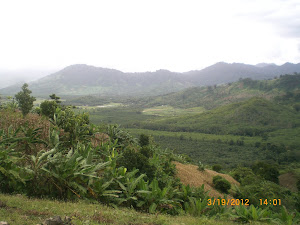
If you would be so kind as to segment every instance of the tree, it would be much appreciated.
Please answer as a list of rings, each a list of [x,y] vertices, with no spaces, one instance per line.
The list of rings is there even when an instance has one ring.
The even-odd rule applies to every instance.
[[[59,97],[54,94],[48,96],[58,104],[60,104],[61,103],[60,98],[61,97]]]
[[[16,101],[17,101],[22,112],[23,116],[25,116],[29,113],[33,106],[33,102],[37,99],[36,98],[29,95],[33,92],[32,91],[28,89],[28,84],[26,83],[24,83],[21,89],[23,89],[15,95]]]

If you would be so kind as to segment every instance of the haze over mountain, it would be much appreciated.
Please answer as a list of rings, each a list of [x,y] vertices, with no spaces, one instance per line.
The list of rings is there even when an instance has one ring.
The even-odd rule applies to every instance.
[[[296,64],[286,63],[280,66],[272,64],[266,64],[250,65],[239,63],[227,64],[229,63],[220,62],[201,70],[191,71],[183,73],[172,72],[167,70],[158,70],[154,72],[125,73],[117,70],[91,66],[82,64],[71,65],[57,72],[30,83],[30,87],[34,95],[47,95],[54,93],[61,95],[91,95],[112,96],[125,95],[129,96],[136,95],[158,95],[178,91],[190,87],[196,86],[217,85],[236,81],[241,78],[250,78],[258,80],[267,79],[284,74],[292,74],[295,72],[300,72],[300,63]],[[2,94],[12,95],[18,92],[21,85],[15,85],[0,90]]]
[[[39,69],[41,70],[35,69],[30,69],[8,70],[0,69],[0,88],[4,88],[9,86],[17,84],[17,83],[22,84],[25,82],[30,82],[39,79],[48,75],[55,72],[55,70],[53,69]]]

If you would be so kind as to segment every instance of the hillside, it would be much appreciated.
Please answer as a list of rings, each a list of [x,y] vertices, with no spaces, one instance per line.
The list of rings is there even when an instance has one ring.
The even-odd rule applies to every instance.
[[[146,97],[127,97],[129,96],[119,97],[114,96],[106,97],[102,97],[93,95],[77,97],[69,97],[65,103],[65,104],[97,106],[114,102],[120,102],[131,107],[143,108],[147,111],[154,107],[169,106],[182,110],[198,107],[202,107],[208,110],[224,105],[242,101],[255,97],[261,97],[270,100],[274,100],[282,104],[294,106],[296,104],[300,102],[300,74],[296,74],[292,75],[283,75],[275,79],[263,80],[253,80],[249,78],[241,79],[238,81],[226,84],[201,87],[192,87],[184,89],[183,90],[163,95]]]
[[[175,224],[179,221],[186,224],[218,224],[218,218],[225,220],[224,225],[233,221],[243,222],[262,221],[276,222],[286,225],[287,217],[291,224],[299,224],[299,218],[296,192],[291,192],[275,183],[278,176],[276,167],[266,163],[255,164],[253,168],[238,167],[229,173],[241,184],[239,188],[230,188],[230,184],[222,179],[215,181],[215,187],[225,193],[230,193],[235,199],[249,199],[250,206],[241,205],[239,200],[239,207],[228,207],[226,199],[214,201],[212,205],[208,202],[214,197],[224,197],[212,187],[212,178],[220,173],[209,170],[198,172],[196,166],[178,163],[174,165],[173,160],[185,163],[193,161],[188,156],[175,153],[156,144],[150,136],[141,135],[136,139],[116,125],[100,126],[90,123],[88,114],[73,111],[72,107],[57,106],[50,123],[44,112],[30,113],[24,117],[17,109],[5,104],[0,111],[0,193],[0,218],[13,224],[36,224],[58,215],[77,224]],[[220,107],[210,111],[221,118],[220,109],[224,109],[223,115],[225,120],[228,113],[238,116],[244,123],[251,122],[257,126],[262,122],[256,124],[251,115],[257,118],[267,111],[267,117],[262,117],[264,121],[271,117],[270,125],[285,127],[283,123],[296,118],[295,111],[260,98],[254,98],[247,101]],[[270,198],[282,199],[282,206],[267,208],[260,203],[258,199],[272,199]],[[121,209],[128,208],[135,211],[112,210],[102,204]],[[219,174],[234,184],[239,184],[228,175]],[[163,217],[159,213],[172,215],[177,217]],[[20,194],[16,196],[3,195],[3,193]],[[276,157],[278,153],[264,151]],[[258,112],[254,111],[245,116],[248,111],[258,109]],[[205,112],[194,116],[200,116],[209,113]],[[45,200],[33,200],[40,197]],[[56,199],[55,202],[44,199]],[[227,172],[219,165],[221,171]],[[64,200],[63,204],[56,200]],[[31,199],[24,198],[25,194]],[[223,143],[220,139],[216,143]],[[251,156],[247,160],[251,163]],[[257,148],[256,152],[263,151]],[[230,151],[236,151],[233,147]],[[204,188],[198,187],[204,184]]]
[[[241,78],[250,78],[259,80],[272,78],[284,74],[291,74],[299,71],[300,67],[300,63],[296,64],[288,63],[282,64],[284,65],[279,66],[272,64],[265,64],[264,66],[260,66],[263,64],[256,65],[256,66],[239,63],[234,63],[230,64],[222,62],[219,62],[200,71],[192,71],[185,73],[192,80],[198,85],[210,85],[226,83],[236,81]]]
[[[230,134],[250,136],[261,135],[261,134],[279,129],[290,128],[294,128],[300,126],[300,117],[295,110],[289,108],[275,103],[262,98],[255,97],[246,101],[225,105],[209,111],[190,116],[185,116],[169,119],[162,119],[140,124],[142,127],[147,129],[192,132],[210,133],[219,134]]]
[[[105,96],[137,95],[135,94],[145,95],[162,94],[180,90],[187,87],[191,87],[193,85],[188,81],[182,79],[182,74],[172,72],[165,70],[159,70],[155,72],[135,73],[125,73],[117,70],[97,67],[81,64],[69,66],[60,71],[45,77],[35,82],[30,83],[30,87],[34,95],[49,95],[49,93],[55,93],[61,95],[87,95],[92,94]],[[14,94],[20,88],[16,86],[12,86],[1,90],[1,93],[6,94]]]
[[[211,109],[219,106],[241,101],[257,96],[268,99],[272,99],[285,94],[285,92],[294,92],[300,89],[300,74],[293,75],[285,75],[275,79],[269,80],[253,80],[248,78],[239,80],[239,81],[222,85],[215,86],[197,87],[188,88],[178,92],[168,94],[150,98],[143,106],[146,107],[150,107],[164,105],[168,105],[179,108],[204,107],[207,109]],[[300,99],[296,99],[298,102]]]
[[[221,176],[230,182],[232,186],[240,184],[230,176],[226,174],[219,173],[211,170],[205,169],[205,171],[199,171],[195,165],[187,164],[186,165],[178,162],[174,162],[176,166],[177,172],[177,176],[183,184],[188,185],[195,187],[201,187],[203,184],[204,186],[205,191],[209,191],[209,195],[216,198],[220,197],[223,198],[224,194],[218,192],[213,186],[213,177],[218,175]],[[232,195],[227,197],[232,198]]]
[[[300,64],[295,64],[287,63],[281,66],[271,65],[263,66],[257,66],[233,63],[234,64],[218,63],[202,70],[192,71],[184,73],[173,72],[166,70],[158,70],[154,72],[125,73],[117,70],[97,67],[81,64],[69,66],[57,72],[47,76],[35,82],[30,83],[30,87],[34,95],[42,95],[47,96],[52,93],[59,95],[89,95],[112,96],[154,96],[179,91],[189,87],[211,85],[223,84],[236,81],[241,78],[249,78],[262,80],[289,73],[300,72]],[[0,90],[1,93],[7,95],[13,95],[19,90],[20,86],[14,85]]]

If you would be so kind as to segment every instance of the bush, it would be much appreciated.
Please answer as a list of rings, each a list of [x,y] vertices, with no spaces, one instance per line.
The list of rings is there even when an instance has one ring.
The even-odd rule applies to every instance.
[[[223,177],[218,175],[216,176],[214,176],[213,179],[213,183],[214,183],[218,180],[223,179]]]
[[[220,172],[222,170],[222,166],[218,164],[214,164],[216,165],[213,165],[212,170],[217,171],[215,172]]]
[[[252,169],[255,174],[261,176],[263,179],[271,181],[277,184],[279,183],[278,177],[279,175],[279,171],[276,165],[269,164],[264,162],[257,162],[251,166]]]
[[[151,148],[148,146],[143,146],[140,151],[140,153],[144,155],[145,157],[149,158],[153,156],[153,152]]]
[[[141,134],[139,138],[139,143],[141,147],[146,146],[150,145],[149,144],[149,136],[144,134]]]
[[[149,159],[144,155],[132,148],[128,148],[124,150],[122,156],[118,161],[118,166],[122,166],[128,169],[128,171],[134,171],[132,170],[137,169],[139,170],[139,174],[143,174],[144,173],[146,174],[148,179],[152,180],[154,177],[156,168],[149,163]]]
[[[255,175],[251,169],[246,167],[239,167],[235,169],[234,169],[231,173],[230,175],[237,181],[243,185],[243,181],[244,183],[245,178],[254,177],[255,177]]]
[[[55,112],[57,107],[58,107],[58,104],[54,101],[50,101],[46,100],[44,101],[40,104],[41,114],[53,119],[53,116]]]
[[[231,187],[231,185],[227,180],[220,176],[216,176],[214,177],[213,178],[213,182],[215,189],[216,189],[221,192],[226,194],[230,192],[229,191]]]
[[[204,171],[205,169],[205,168],[204,164],[199,161],[198,164],[198,170],[200,171]]]

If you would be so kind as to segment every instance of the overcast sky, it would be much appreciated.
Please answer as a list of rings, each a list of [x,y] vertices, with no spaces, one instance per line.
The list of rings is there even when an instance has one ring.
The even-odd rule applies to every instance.
[[[287,62],[300,63],[300,0],[205,0],[105,0],[0,0],[0,70],[12,69],[59,69],[72,64],[82,63],[102,67],[114,68],[126,72],[154,71],[158,69],[166,69],[180,72],[204,68],[217,62],[222,61],[230,63],[237,62],[252,64],[263,62],[281,64]]]

